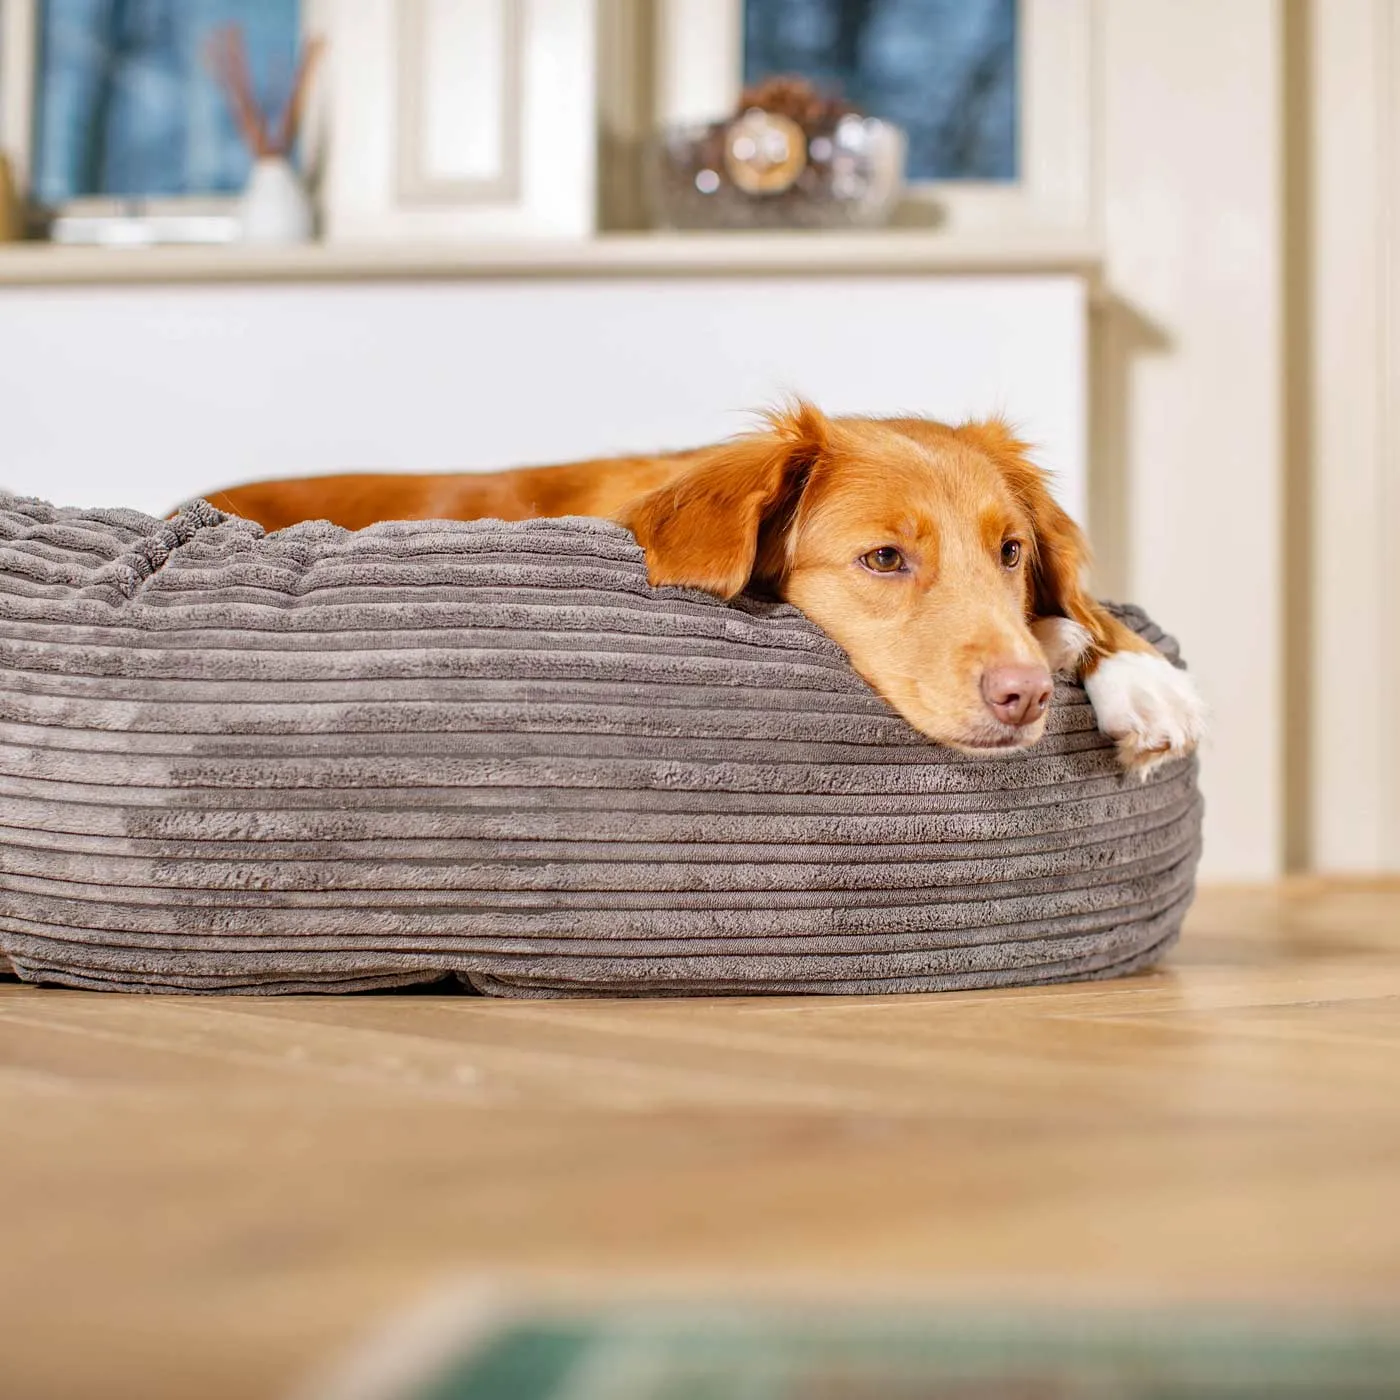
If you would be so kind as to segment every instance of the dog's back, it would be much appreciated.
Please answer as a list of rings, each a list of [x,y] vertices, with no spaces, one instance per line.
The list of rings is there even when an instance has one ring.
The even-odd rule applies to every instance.
[[[512,521],[551,516],[613,517],[629,501],[673,479],[694,461],[702,450],[605,459],[487,473],[433,474],[365,473],[263,481],[210,492],[207,499],[220,509],[253,520],[271,532],[310,519],[325,519],[354,531],[384,520],[456,519],[497,519]]]

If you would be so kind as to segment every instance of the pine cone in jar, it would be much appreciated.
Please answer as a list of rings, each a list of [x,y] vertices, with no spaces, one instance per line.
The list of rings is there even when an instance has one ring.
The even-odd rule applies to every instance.
[[[842,117],[853,113],[856,109],[835,94],[823,94],[807,79],[791,75],[775,75],[743,90],[739,103],[739,114],[756,109],[789,119],[801,127],[809,137],[816,132],[833,128]]]

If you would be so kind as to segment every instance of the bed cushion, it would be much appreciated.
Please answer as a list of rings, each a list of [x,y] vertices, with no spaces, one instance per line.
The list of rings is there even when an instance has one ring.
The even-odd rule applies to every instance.
[[[793,608],[648,586],[641,552],[627,531],[597,520],[390,522],[356,533],[314,522],[272,534],[199,501],[166,522],[126,510],[72,510],[0,495],[0,949],[24,980],[135,991],[336,992],[455,978],[499,995],[928,991],[1112,976],[1151,964],[1175,940],[1192,893],[1202,815],[1194,759],[1167,763],[1145,782],[1122,774],[1080,688],[1059,681],[1046,737],[1030,751],[975,760],[920,737],[852,672],[839,648]],[[1117,611],[1174,660],[1176,645],[1138,610]]]

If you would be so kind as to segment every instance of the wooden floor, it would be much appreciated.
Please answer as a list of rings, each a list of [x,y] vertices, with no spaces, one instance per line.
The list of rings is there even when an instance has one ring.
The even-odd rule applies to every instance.
[[[1400,1305],[1400,889],[1299,887],[1202,896],[1180,949],[1161,971],[1119,983],[924,998],[515,1004],[437,995],[280,999],[143,998],[0,987],[0,1179],[6,1224],[0,1256],[0,1393],[7,1397],[274,1396],[442,1279],[465,1269],[525,1279],[567,1276],[586,1287],[745,1286],[776,1272],[831,1290],[920,1292],[976,1303]]]

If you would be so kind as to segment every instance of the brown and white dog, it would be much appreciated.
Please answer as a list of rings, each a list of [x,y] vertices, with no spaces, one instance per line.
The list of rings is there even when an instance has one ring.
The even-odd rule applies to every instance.
[[[1102,730],[1115,740],[1124,766],[1145,776],[1159,762],[1191,753],[1203,732],[1204,708],[1191,680],[1106,611],[1084,588],[1087,548],[1081,531],[1052,498],[1044,473],[1029,460],[1027,447],[998,419],[952,427],[919,418],[828,418],[806,403],[770,415],[765,429],[701,450],[473,475],[359,475],[258,483],[210,494],[211,502],[273,530],[314,517],[355,529],[386,519],[466,519],[582,515],[616,519],[632,531],[644,549],[653,585],[689,585],[728,599],[751,587],[793,603],[846,650],[854,667],[912,726],[937,741],[972,754],[1026,747],[1043,734],[1055,670],[1082,677]]]

